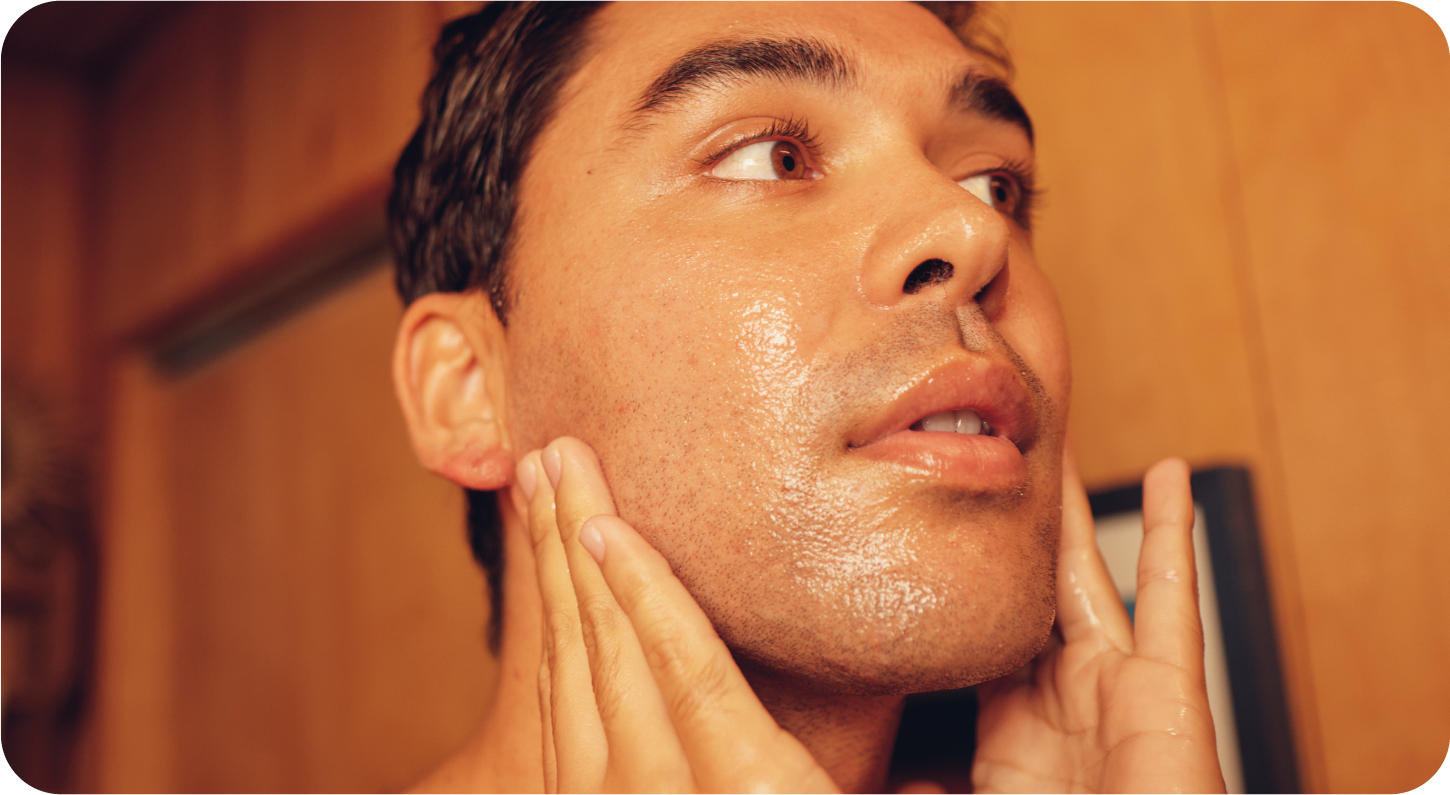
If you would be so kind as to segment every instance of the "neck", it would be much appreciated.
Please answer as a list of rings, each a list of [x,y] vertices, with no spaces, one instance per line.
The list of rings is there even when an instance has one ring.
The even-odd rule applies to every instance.
[[[904,702],[904,696],[858,696],[814,692],[804,684],[746,664],[742,669],[754,690],[778,724],[800,740],[844,792],[883,792],[886,785],[889,765]]]
[[[415,787],[415,791],[494,791],[535,792],[543,790],[542,731],[538,689],[542,642],[542,604],[538,591],[531,539],[526,528],[506,498],[499,501],[504,520],[504,606],[497,689],[476,730],[450,759]],[[844,792],[883,792],[904,698],[821,694],[768,672],[743,666],[746,677],[778,724],[800,740]]]

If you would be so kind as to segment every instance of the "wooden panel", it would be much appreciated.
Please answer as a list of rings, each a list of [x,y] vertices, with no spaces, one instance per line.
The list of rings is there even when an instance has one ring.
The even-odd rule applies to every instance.
[[[1057,286],[1068,326],[1075,378],[1070,428],[1089,487],[1112,487],[1139,477],[1155,460],[1174,454],[1197,466],[1239,462],[1252,469],[1259,491],[1263,537],[1300,756],[1304,786],[1314,786],[1318,726],[1303,640],[1300,599],[1292,553],[1283,553],[1285,530],[1258,320],[1246,300],[1252,294],[1242,230],[1242,202],[1211,33],[1201,10],[1187,4],[1094,3],[1005,3],[995,6],[1019,71],[1016,86],[1037,126],[1039,169],[1046,196],[1035,236],[1037,258]]]
[[[145,358],[134,355],[116,366],[112,395],[101,541],[101,587],[96,694],[92,731],[95,757],[92,786],[100,792],[169,792],[177,790],[176,763],[174,616],[176,596],[173,584],[172,526],[165,459],[168,424],[163,385],[155,378]]]
[[[87,701],[94,628],[95,575],[90,477],[99,463],[94,441],[99,424],[98,359],[89,305],[88,186],[90,98],[76,81],[16,64],[7,42],[3,72],[3,145],[0,246],[3,275],[4,518],[3,675],[6,756],[12,770],[36,788],[61,791],[85,788],[84,721],[73,718],[72,698]]]
[[[1038,257],[1059,287],[1071,337],[1076,378],[1072,425],[1086,477],[1100,486],[1136,475],[1162,455],[1246,461],[1256,474],[1304,783],[1311,790],[1385,791],[1414,787],[1436,769],[1450,741],[1450,683],[1441,672],[1450,649],[1450,588],[1441,572],[1450,561],[1450,536],[1432,498],[1450,478],[1444,405],[1450,405],[1450,241],[1450,168],[1450,62],[1443,33],[1412,6],[1381,4],[1074,5],[1003,3],[999,8],[1019,70],[1018,87],[1039,128],[1039,158],[1047,195],[1037,235]]]
[[[1198,464],[1250,460],[1259,449],[1244,326],[1231,259],[1233,246],[1226,230],[1233,186],[1225,141],[1208,100],[1208,79],[1189,7],[1178,4],[1093,4],[1021,3],[1002,7],[1018,72],[1016,86],[1038,129],[1039,172],[1046,192],[1035,238],[1037,258],[1057,287],[1068,325],[1074,364],[1072,430],[1085,479],[1092,485],[1116,484],[1141,475],[1149,463],[1172,454]]]
[[[1424,782],[1440,764],[1450,743],[1450,626],[1443,618],[1450,610],[1450,526],[1439,503],[1450,477],[1450,311],[1450,56],[1444,35],[1426,14],[1406,4],[1215,4],[1211,13],[1221,50],[1227,102],[1246,210],[1247,238],[1283,468],[1284,493],[1303,598],[1308,652],[1322,733],[1325,788],[1334,791],[1402,791]]]
[[[21,376],[62,398],[73,398],[85,382],[83,356],[88,325],[85,321],[84,173],[87,153],[84,137],[86,117],[85,98],[79,86],[61,78],[6,65],[3,80],[3,182],[0,260],[4,262],[3,357],[7,374]]]
[[[447,8],[432,4],[237,3],[196,5],[176,17],[122,68],[108,96],[108,161],[103,238],[103,325],[110,332],[133,332],[233,277],[235,269],[267,266],[255,260],[280,238],[357,194],[377,194],[416,121],[418,99],[430,67],[430,49]]]
[[[212,791],[371,791],[403,788],[443,758],[470,730],[492,690],[495,669],[484,645],[486,589],[465,545],[461,492],[416,464],[391,392],[388,358],[400,310],[385,267],[246,346],[178,380],[161,380],[134,362],[119,387],[107,601],[111,610],[105,660],[102,789]]]

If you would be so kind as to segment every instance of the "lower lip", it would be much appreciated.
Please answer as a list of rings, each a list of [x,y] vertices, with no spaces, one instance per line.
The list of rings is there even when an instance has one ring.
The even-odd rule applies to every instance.
[[[937,481],[947,487],[971,491],[992,492],[1012,490],[1025,484],[1027,477],[1025,460],[1015,444],[1003,437],[959,433],[904,430],[852,451],[857,454],[876,460],[897,465]]]

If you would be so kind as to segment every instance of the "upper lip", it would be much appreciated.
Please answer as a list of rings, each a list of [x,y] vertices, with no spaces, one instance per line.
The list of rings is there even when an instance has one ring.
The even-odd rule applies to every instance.
[[[972,409],[991,426],[994,435],[1007,438],[1022,451],[1035,439],[1037,415],[1030,392],[1022,376],[1008,364],[995,358],[973,356],[954,358],[919,375],[898,392],[897,398],[857,430],[848,440],[849,448],[863,447],[907,429],[920,420],[935,413],[964,409]]]

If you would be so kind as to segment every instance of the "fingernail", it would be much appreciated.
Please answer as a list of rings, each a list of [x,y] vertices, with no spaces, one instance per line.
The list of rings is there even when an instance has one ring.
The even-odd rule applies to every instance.
[[[517,482],[527,499],[532,499],[537,483],[537,472],[531,457],[527,456],[518,463],[516,470]]]
[[[588,520],[581,528],[579,535],[579,541],[595,560],[597,564],[602,565],[605,550],[602,533],[592,520]]]
[[[542,452],[542,456],[543,467],[552,486],[557,490],[561,474],[562,463],[560,454],[556,446],[551,445]]]

